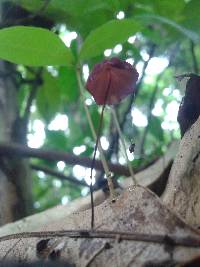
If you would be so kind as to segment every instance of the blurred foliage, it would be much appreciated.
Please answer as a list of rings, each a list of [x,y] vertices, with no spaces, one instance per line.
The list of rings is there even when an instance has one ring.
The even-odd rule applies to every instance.
[[[200,9],[199,0],[134,0],[75,0],[53,0],[49,1],[35,0],[4,0],[14,12],[16,4],[34,14],[38,13],[52,22],[51,31],[58,34],[64,41],[68,40],[66,64],[63,64],[63,58],[55,66],[54,57],[57,52],[47,41],[46,50],[41,58],[41,62],[52,62],[52,67],[43,67],[42,76],[42,84],[38,86],[37,95],[32,105],[29,126],[28,141],[29,145],[39,146],[42,138],[42,147],[74,153],[79,155],[92,157],[94,144],[82,103],[76,73],[81,72],[81,78],[86,81],[88,73],[96,63],[109,57],[115,56],[133,63],[140,73],[140,79],[138,85],[138,92],[131,109],[124,115],[130,103],[131,96],[123,101],[117,108],[120,123],[123,124],[123,131],[128,147],[132,139],[136,144],[132,165],[137,168],[150,162],[164,153],[172,140],[180,137],[178,126],[176,122],[177,109],[184,91],[184,84],[177,82],[174,76],[185,73],[198,72],[198,63],[200,56],[199,44],[200,40],[199,15]],[[64,203],[87,193],[89,189],[76,186],[40,172],[33,172],[33,190],[36,210],[40,211],[60,203]],[[47,166],[83,180],[85,176],[84,169],[80,169],[77,173],[74,168],[61,163],[55,163],[38,160],[33,160],[35,164]],[[23,83],[19,81],[18,99],[20,114],[23,113],[24,107],[32,87],[32,83]],[[108,108],[105,113],[102,134],[111,143],[115,131],[110,113]],[[96,130],[98,125],[100,111],[89,94],[85,90],[84,97],[90,111]],[[36,52],[30,56],[31,63],[37,55],[37,50],[43,42],[42,35],[38,41],[37,35],[32,37],[32,43],[37,45]],[[30,79],[28,67],[20,66],[18,71],[23,79]],[[112,152],[111,160],[117,159],[121,163],[123,159],[121,152],[115,148]],[[10,20],[6,14],[4,20],[5,24]],[[71,63],[72,53],[75,60]],[[38,121],[42,123],[42,127],[38,126]],[[63,66],[70,62],[71,66]],[[26,58],[28,63],[29,57],[27,53]],[[45,55],[51,55],[50,59]],[[41,137],[41,131],[45,132]]]

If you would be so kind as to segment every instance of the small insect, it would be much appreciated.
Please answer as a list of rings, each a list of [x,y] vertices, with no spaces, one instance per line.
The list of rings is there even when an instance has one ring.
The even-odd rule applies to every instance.
[[[135,149],[135,142],[134,144],[132,139],[131,141],[131,146],[130,144],[129,149],[130,153],[133,153]]]

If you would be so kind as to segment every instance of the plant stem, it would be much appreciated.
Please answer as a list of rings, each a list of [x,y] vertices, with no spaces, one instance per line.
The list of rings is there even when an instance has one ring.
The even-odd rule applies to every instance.
[[[133,169],[128,158],[126,150],[126,146],[124,138],[121,130],[119,124],[116,113],[114,107],[111,108],[112,115],[113,113],[114,122],[116,126],[120,139],[126,160],[129,170],[131,176],[134,184],[136,185],[137,183],[133,170]]]
[[[97,135],[94,151],[94,153],[91,166],[91,172],[90,176],[91,180],[90,186],[91,198],[92,210],[91,223],[91,227],[93,230],[94,226],[94,206],[93,193],[92,180],[93,176],[93,172],[95,161],[97,150],[99,142],[101,131],[103,119],[103,115],[105,107],[105,103],[102,108],[101,114],[100,116],[99,127],[98,125]]]
[[[87,119],[92,133],[94,139],[96,140],[97,138],[96,132],[90,115],[88,108],[84,100],[83,89],[82,81],[81,80],[79,71],[77,71],[77,77],[79,85],[79,88],[83,104]],[[102,162],[103,167],[106,175],[106,177],[110,175],[109,173],[110,173],[109,169],[108,164],[104,155],[103,149],[102,148],[100,142],[98,142],[98,149],[100,154],[100,158]]]
[[[107,178],[110,195],[111,199],[115,199],[115,194],[114,187],[112,181],[111,174],[109,170],[107,162],[103,153],[103,150],[99,141],[100,137],[100,132],[102,127],[103,117],[103,113],[105,108],[107,96],[108,96],[108,90],[107,91],[105,97],[105,99],[100,118],[100,120],[97,134],[96,134],[92,120],[87,106],[84,100],[83,87],[80,75],[80,72],[78,68],[77,70],[77,78],[78,80],[80,93],[84,107],[86,114],[93,136],[96,141],[95,145],[94,154],[91,167],[91,182],[90,186],[91,204],[91,229],[95,228],[94,227],[94,203],[93,194],[92,177],[92,173],[94,168],[95,160],[97,149],[98,148],[103,167]],[[108,85],[108,89],[109,89],[109,83]]]

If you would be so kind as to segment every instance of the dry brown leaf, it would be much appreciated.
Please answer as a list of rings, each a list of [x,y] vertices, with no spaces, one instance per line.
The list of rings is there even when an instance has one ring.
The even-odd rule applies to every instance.
[[[195,247],[175,246],[169,236],[179,239],[184,239],[193,238],[200,239],[198,232],[187,225],[171,211],[163,205],[158,197],[149,190],[140,186],[132,187],[127,190],[113,203],[107,200],[95,208],[95,230],[99,230],[121,231],[130,233],[141,233],[151,237],[159,235],[165,237],[163,242],[159,243],[155,242],[140,241],[126,240],[120,239],[120,235],[115,238],[78,238],[60,237],[48,238],[53,245],[45,257],[51,259],[50,255],[60,244],[60,249],[57,258],[80,267],[93,266],[115,267],[118,266],[159,266],[167,266],[171,266],[191,260],[200,253],[200,247]],[[36,248],[38,243],[44,238],[23,238],[20,240],[9,240],[0,242],[0,259],[13,259],[29,261],[38,259]],[[45,228],[38,230],[43,231],[54,230],[52,231],[76,229],[90,229],[90,210],[76,213],[68,217],[66,221],[59,221],[61,222],[46,225]]]

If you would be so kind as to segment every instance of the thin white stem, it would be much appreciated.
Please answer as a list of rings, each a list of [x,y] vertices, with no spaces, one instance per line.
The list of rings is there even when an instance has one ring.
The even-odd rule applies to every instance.
[[[124,138],[121,130],[120,127],[114,107],[111,107],[111,111],[113,115],[114,122],[116,126],[120,139],[122,146],[125,158],[126,158],[126,160],[129,170],[131,176],[134,184],[136,185],[137,183],[134,173],[132,166],[129,160],[127,155],[126,148],[125,140]]]
[[[115,193],[113,184],[111,176],[111,172],[109,170],[108,164],[104,155],[104,153],[99,139],[98,146],[98,150],[100,154],[100,158],[104,169],[104,171],[106,175],[108,183],[108,185],[110,192],[111,199],[114,199],[115,197]],[[84,92],[83,94],[84,88],[81,80],[80,73],[81,72],[77,71],[77,76],[79,87],[80,93],[84,108],[87,118],[89,124],[94,140],[97,140],[97,137],[95,129],[90,115],[89,110],[84,100]]]

